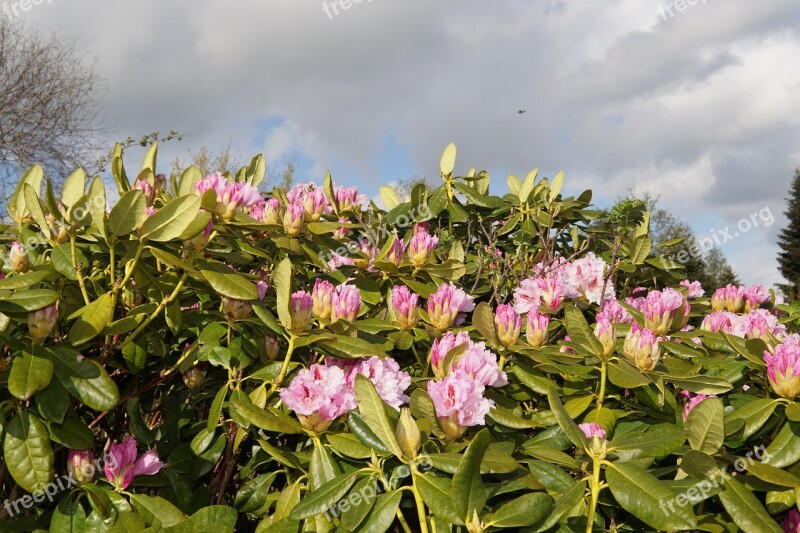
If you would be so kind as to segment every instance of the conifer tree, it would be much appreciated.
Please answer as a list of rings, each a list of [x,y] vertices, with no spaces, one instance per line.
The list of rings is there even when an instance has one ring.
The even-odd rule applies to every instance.
[[[780,287],[791,302],[797,299],[800,288],[800,167],[796,171],[787,200],[787,209],[784,213],[788,220],[788,224],[779,235],[778,242],[780,249],[778,256],[779,269],[787,283]]]

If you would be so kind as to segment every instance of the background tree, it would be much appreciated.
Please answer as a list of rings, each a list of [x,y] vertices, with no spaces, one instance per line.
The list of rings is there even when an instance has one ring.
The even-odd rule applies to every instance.
[[[42,163],[56,182],[70,170],[77,166],[87,166],[94,159],[97,146],[96,139],[103,129],[100,113],[101,80],[94,70],[94,65],[85,63],[85,57],[77,50],[74,42],[58,35],[45,38],[29,28],[6,17],[0,16],[0,200],[5,206],[5,199],[13,190],[16,176],[23,170],[35,163]]]
[[[797,300],[800,289],[800,168],[795,171],[795,175],[787,199],[787,209],[784,213],[788,220],[788,225],[779,234],[778,243],[781,250],[778,255],[779,270],[788,283],[780,287],[790,301]]]

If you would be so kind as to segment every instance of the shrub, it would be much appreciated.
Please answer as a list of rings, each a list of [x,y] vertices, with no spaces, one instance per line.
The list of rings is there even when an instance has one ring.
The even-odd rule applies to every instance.
[[[235,175],[202,176],[195,167],[168,181],[156,172],[156,148],[150,150],[135,180],[127,177],[119,147],[111,165],[119,199],[111,207],[103,179],[73,172],[58,196],[38,165],[23,175],[7,209],[14,223],[0,231],[5,247],[0,295],[2,474],[4,525],[13,530],[164,531],[446,531],[707,530],[779,531],[798,522],[794,489],[800,487],[799,337],[787,334],[774,311],[774,296],[762,287],[727,287],[708,295],[650,252],[648,217],[642,202],[626,201],[609,211],[592,210],[590,191],[573,198],[562,193],[563,178],[508,177],[508,195],[492,196],[485,171],[454,176],[455,146],[449,145],[440,160],[443,184],[433,191],[418,183],[404,200],[390,187],[381,187],[383,209],[351,188],[304,184],[263,197],[257,188],[265,173],[261,156]]]

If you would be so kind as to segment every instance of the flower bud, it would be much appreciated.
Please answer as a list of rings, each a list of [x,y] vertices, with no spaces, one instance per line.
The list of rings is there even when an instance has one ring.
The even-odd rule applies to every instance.
[[[70,450],[68,454],[67,470],[71,478],[75,480],[78,484],[89,482],[93,479],[97,467],[94,463],[94,455],[92,450]]]
[[[503,304],[499,305],[495,313],[494,322],[498,338],[503,346],[507,348],[517,342],[521,333],[522,319],[515,311],[512,305]]]
[[[334,234],[334,238],[339,239],[343,239],[347,237],[351,234],[351,228],[345,226],[341,226],[335,230]],[[350,221],[345,217],[339,217],[338,221],[342,224],[348,223]]]
[[[265,338],[265,352],[268,361],[274,361],[278,357],[280,350],[280,344],[278,340],[274,337],[268,334]]]
[[[195,389],[201,387],[207,374],[207,366],[203,363],[199,363],[182,372],[182,377],[185,384],[189,389]]]
[[[20,273],[24,273],[30,269],[30,263],[28,255],[23,244],[18,241],[14,241],[11,246],[8,258],[10,268],[15,272]]]
[[[214,229],[213,220],[210,219],[203,231],[193,238],[188,240],[184,241],[184,245],[187,249],[200,251],[204,249],[208,243],[210,236]]]
[[[776,346],[772,355],[769,351],[764,352],[764,360],[767,365],[767,375],[775,393],[785,398],[794,399],[800,396],[800,337],[796,334],[786,335],[783,343]]]
[[[281,224],[280,211],[280,204],[277,198],[271,198],[265,202],[262,217],[262,221],[267,224]]]
[[[640,328],[637,324],[632,324],[631,329],[625,340],[623,350],[626,355],[633,359],[637,368],[643,372],[652,372],[656,367],[660,358],[660,345],[657,337],[652,330],[645,328]]]
[[[313,299],[310,293],[301,290],[292,294],[290,300],[290,311],[292,326],[292,331],[296,334],[303,332],[310,326],[313,312]]]
[[[319,188],[306,190],[301,201],[304,215],[305,222],[318,221],[328,204],[323,189]]]
[[[155,187],[145,178],[140,178],[135,181],[133,185],[133,189],[137,189],[142,192],[146,202],[146,206],[152,206],[156,193]]]
[[[427,311],[430,323],[440,331],[445,331],[454,325],[460,325],[465,320],[465,313],[474,310],[475,306],[473,297],[468,295],[461,289],[457,287],[452,283],[440,285],[436,292],[429,297],[427,304]]]
[[[419,231],[412,236],[409,242],[407,249],[409,259],[412,265],[419,267],[424,265],[428,262],[431,252],[438,244],[438,237],[429,235],[426,231]]]
[[[143,296],[140,290],[138,289],[136,280],[133,280],[123,288],[121,298],[123,305],[129,309],[142,305],[143,301]]]
[[[418,425],[412,416],[409,408],[401,408],[400,417],[396,429],[396,437],[400,447],[407,459],[414,460],[421,445],[421,434]]]
[[[57,321],[58,313],[57,303],[55,303],[47,307],[28,313],[27,317],[29,333],[34,342],[42,342],[46,340],[54,330]]]
[[[340,285],[332,295],[331,304],[331,323],[334,323],[341,319],[353,322],[358,316],[360,312],[362,303],[359,289],[356,286]]]
[[[600,317],[594,326],[593,330],[595,335],[603,346],[603,353],[604,357],[610,356],[614,351],[616,347],[616,333],[613,324],[606,318]]]
[[[409,330],[415,328],[418,322],[418,295],[413,293],[405,285],[399,285],[392,288],[390,299],[390,313],[394,320],[394,322],[401,330]]]
[[[405,252],[405,245],[402,239],[396,236],[395,240],[386,256],[386,260],[393,263],[398,266],[402,263]]]
[[[550,319],[550,315],[546,314],[541,314],[531,309],[527,316],[526,339],[527,343],[533,347],[538,348],[543,346],[547,343],[548,337],[548,330]]]
[[[320,279],[316,279],[312,292],[313,308],[313,312],[314,316],[321,320],[329,320],[331,316],[331,302],[335,289],[331,283],[325,280]]]
[[[154,186],[155,194],[157,195],[166,191],[167,183],[166,178],[164,174],[156,174],[154,180]]]
[[[303,231],[304,223],[304,213],[302,204],[293,203],[289,203],[286,208],[283,218],[284,231],[290,236],[297,236]]]
[[[253,310],[249,301],[236,299],[227,297],[222,298],[222,306],[223,314],[228,321],[236,321],[247,317],[251,315]]]

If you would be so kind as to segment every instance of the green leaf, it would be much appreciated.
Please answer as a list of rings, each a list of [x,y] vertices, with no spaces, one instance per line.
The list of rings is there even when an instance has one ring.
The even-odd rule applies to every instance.
[[[213,505],[202,508],[186,520],[176,524],[163,530],[166,533],[233,533],[238,517],[236,510],[227,506],[217,505]]]
[[[26,207],[29,212],[31,217],[45,235],[50,236],[49,225],[45,217],[37,191],[27,184],[23,184],[23,192],[25,199]]]
[[[481,335],[484,340],[497,344],[497,341],[494,322],[494,317],[490,306],[484,302],[478,304],[473,312],[472,321],[472,325]]]
[[[694,407],[690,412],[684,425],[690,446],[695,450],[713,454],[723,445],[725,437],[724,418],[724,407],[721,400],[717,398],[707,398]]]
[[[678,531],[695,530],[696,526],[696,519],[690,506],[684,506],[674,505],[675,512],[665,512],[663,506],[668,505],[677,498],[677,494],[667,485],[660,481],[647,471],[631,463],[621,463],[617,462],[607,468],[606,473],[606,479],[613,496],[622,507],[650,526],[660,530]]]
[[[129,494],[131,504],[136,511],[144,520],[147,525],[158,527],[169,527],[184,521],[186,517],[180,510],[171,503],[161,497],[142,494]]]
[[[572,419],[564,408],[564,407],[554,387],[548,390],[548,399],[550,407],[557,422],[571,442],[576,445],[579,449],[583,449],[586,445],[586,439],[583,432]]]
[[[359,529],[359,533],[384,533],[389,530],[396,518],[396,513],[399,508],[402,497],[402,493],[399,489],[379,496],[372,510],[368,516],[365,524]]]
[[[79,499],[74,499],[71,494],[61,498],[51,517],[49,532],[54,533],[86,533],[86,513],[81,504]]]
[[[119,389],[103,367],[93,360],[84,358],[77,352],[63,346],[53,346],[48,349],[53,356],[54,374],[69,393],[90,408],[100,412],[114,409],[119,401]]]
[[[428,473],[417,477],[416,482],[417,488],[425,504],[432,512],[436,516],[445,518],[450,523],[456,525],[463,525],[464,521],[456,511],[451,496],[450,486],[451,482],[450,478],[436,477]]]
[[[79,168],[72,172],[65,180],[61,196],[61,202],[65,207],[69,208],[79,199],[84,195],[84,191],[86,179],[86,174],[82,168]]]
[[[289,518],[296,520],[305,519],[324,512],[329,509],[344,496],[355,482],[357,478],[357,474],[353,473],[348,475],[339,476],[323,484],[318,489],[314,490],[298,503],[290,513]]]
[[[769,418],[778,404],[776,400],[765,398],[761,398],[750,402],[735,411],[726,418],[726,426],[731,423],[737,420],[742,420],[744,424],[743,438],[748,438],[761,428]]]
[[[293,434],[302,433],[302,428],[294,422],[294,420],[284,415],[279,416],[277,411],[272,411],[261,409],[257,407],[248,401],[231,399],[230,404],[230,409],[243,419],[261,429],[268,431],[280,433]]]
[[[612,440],[608,446],[609,452],[616,454],[622,461],[628,461],[642,457],[653,457],[658,458],[667,456],[674,452],[683,444],[685,437],[679,429],[671,425],[664,425],[659,427],[651,426],[647,432],[632,431],[621,435]]]
[[[77,281],[77,274],[75,266],[73,265],[70,245],[66,244],[60,244],[52,248],[51,257],[51,262],[56,271],[68,279],[73,281]],[[76,248],[76,265],[82,265],[86,264],[86,259],[80,249]]]
[[[15,414],[5,427],[5,437],[3,445],[4,459],[8,471],[19,486],[29,492],[43,491],[55,476],[53,452],[47,428],[38,417],[27,411],[22,411]]]
[[[372,430],[361,414],[356,410],[351,410],[348,415],[348,424],[351,430],[361,443],[370,448],[382,453],[392,453],[390,449],[382,442]]]
[[[376,478],[372,476],[368,476],[363,478],[354,485],[349,494],[343,501],[347,501],[350,509],[344,508],[340,518],[342,526],[348,531],[356,531],[360,525],[364,522],[375,504],[378,491]]]
[[[235,506],[238,511],[242,513],[255,513],[264,507],[268,495],[273,482],[277,476],[279,472],[272,472],[267,474],[263,474],[244,482],[238,492],[235,499]]]
[[[371,381],[366,377],[357,373],[355,381],[355,390],[360,412],[369,427],[383,444],[396,456],[400,458],[404,456],[395,435],[395,431],[386,412],[386,407]]]
[[[722,394],[729,391],[734,387],[731,383],[723,379],[705,375],[682,378],[674,377],[670,376],[668,379],[677,387],[699,394],[705,394],[709,395],[716,394]]]
[[[37,271],[32,271],[21,275],[17,275],[0,280],[0,290],[17,290],[27,288],[43,281],[51,275],[51,272],[47,270],[41,270]]]
[[[530,172],[522,183],[519,189],[518,195],[521,203],[527,202],[530,195],[533,190],[535,185],[535,181],[538,174],[539,169],[537,168]]]
[[[38,310],[49,306],[58,300],[58,294],[53,291],[45,289],[34,289],[32,290],[27,290],[15,293],[0,299],[0,312],[13,313],[24,313]]]
[[[44,390],[49,384],[51,380],[53,372],[53,363],[49,359],[37,356],[27,352],[23,352],[22,356],[14,358],[13,361],[8,381],[8,388],[10,393],[17,398],[21,400],[28,400],[32,395],[38,391]]]
[[[601,356],[604,351],[602,344],[592,331],[581,311],[573,305],[570,305],[565,308],[565,325],[571,340],[595,356]]]
[[[113,299],[111,293],[105,293],[96,300],[84,307],[80,315],[69,331],[68,338],[73,345],[77,346],[85,343],[99,335],[107,324],[112,321],[114,312]]]
[[[193,221],[198,214],[201,202],[200,198],[194,194],[190,194],[172,200],[154,214],[146,219],[141,230],[143,239],[159,242],[167,241],[178,238]]]
[[[719,498],[724,507],[735,523],[746,533],[766,533],[770,532],[781,533],[781,529],[773,518],[767,512],[753,493],[746,488],[742,483],[733,478],[728,478],[723,484],[726,490],[719,494]]]
[[[380,195],[383,201],[386,206],[387,210],[391,210],[398,206],[402,202],[398,196],[396,191],[392,187],[388,186],[380,186],[379,191]]]
[[[91,214],[92,224],[100,233],[104,238],[106,235],[106,197],[105,188],[102,179],[97,175],[91,182],[88,193],[88,209]]]
[[[608,364],[608,377],[611,383],[621,388],[631,389],[641,387],[653,383],[650,379],[639,371],[634,367],[625,361],[620,360],[618,361],[613,361]]]
[[[532,526],[544,520],[547,515],[549,515],[554,505],[554,501],[552,497],[543,493],[529,493],[503,504],[500,508],[487,518],[487,521],[496,527],[521,527]]]
[[[144,217],[147,205],[144,196],[139,189],[134,189],[125,193],[118,201],[108,216],[108,221],[109,229],[114,236],[123,236],[129,234],[137,228]]]
[[[37,394],[35,398],[37,409],[44,419],[50,421],[58,423],[62,423],[69,407],[69,397],[66,390],[57,379],[51,380],[49,386]]]
[[[84,450],[91,449],[94,445],[94,436],[92,432],[84,422],[75,416],[66,417],[62,424],[52,422],[48,424],[49,429],[52,440],[74,450]]]
[[[455,144],[449,143],[443,151],[440,161],[440,173],[443,178],[451,176],[454,170],[457,151]]]
[[[139,516],[133,512],[125,511],[126,512],[121,512],[117,515],[117,519],[109,533],[138,533],[146,529],[144,520]]]
[[[292,264],[290,259],[286,257],[277,266],[273,274],[273,284],[275,287],[277,295],[277,307],[276,312],[281,323],[285,329],[290,330],[292,326],[290,310],[291,280]]]
[[[764,454],[763,462],[778,468],[783,468],[791,465],[800,460],[800,423],[788,421],[767,448]]]
[[[384,357],[387,355],[382,345],[373,344],[361,338],[342,335],[337,335],[332,338],[324,338],[317,344],[321,347],[324,346],[329,350],[335,352],[335,355],[344,358],[355,358],[375,356]]]
[[[482,429],[469,444],[453,477],[451,484],[451,492],[454,509],[458,515],[466,519],[472,516],[474,510],[480,514],[485,504],[487,496],[480,474],[480,466],[489,444],[490,439],[488,430]]]
[[[232,271],[226,272],[221,272],[209,270],[201,270],[202,274],[216,292],[223,296],[241,300],[258,300],[258,292],[256,286],[243,276]]]
[[[562,519],[568,515],[572,509],[576,507],[583,497],[585,492],[585,484],[584,480],[579,480],[573,484],[570,488],[563,492],[561,497],[556,502],[555,506],[546,521],[540,525],[536,532],[541,532],[550,530],[553,526],[562,521]]]
[[[222,408],[228,391],[227,383],[225,386],[221,387],[215,396],[210,408],[207,421],[207,430],[211,432],[215,432],[217,426],[222,412]]]
[[[750,461],[747,466],[747,472],[769,483],[786,487],[796,488],[800,488],[800,478],[791,473],[776,467],[756,461]]]

